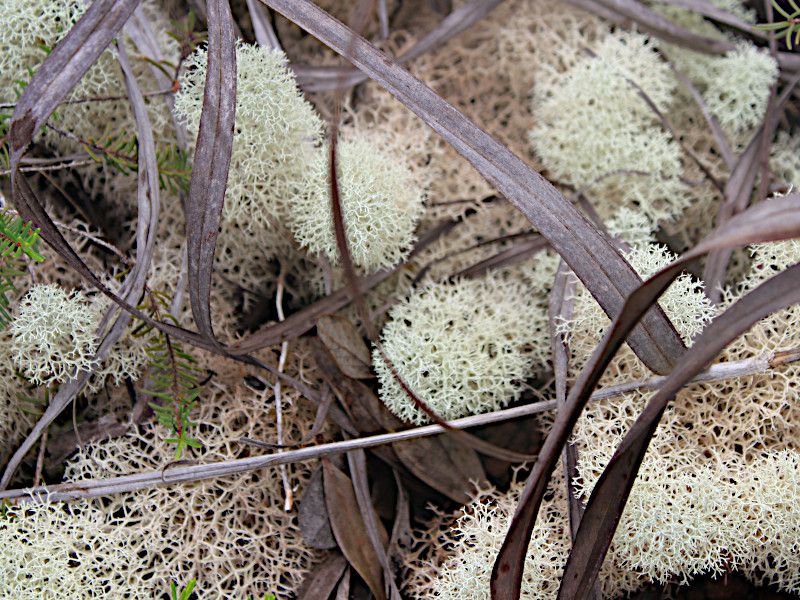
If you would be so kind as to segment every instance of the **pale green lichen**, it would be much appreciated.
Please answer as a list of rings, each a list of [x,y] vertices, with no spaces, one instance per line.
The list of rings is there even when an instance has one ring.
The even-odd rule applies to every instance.
[[[502,408],[519,396],[524,380],[533,370],[526,348],[539,342],[535,337],[539,307],[534,306],[524,287],[513,279],[488,278],[434,284],[413,294],[390,310],[390,320],[382,331],[382,344],[387,357],[408,386],[438,415],[447,420]],[[405,421],[416,423],[428,422],[428,418],[414,403],[396,380],[377,348],[373,355],[373,363],[380,382],[380,398],[391,411]]]
[[[679,46],[662,43],[659,47],[669,61],[698,87],[708,108],[735,143],[746,143],[749,132],[761,122],[767,106],[770,90],[778,75],[778,65],[765,49],[757,47],[728,33],[724,33],[696,12],[670,6],[659,6],[658,10],[676,23],[700,35],[717,40],[735,42],[736,48],[722,56],[717,56],[693,51]],[[748,22],[752,22],[753,12],[745,10],[739,13]],[[721,6],[728,9],[732,6]]]
[[[535,88],[532,109],[536,125],[529,135],[533,148],[552,177],[582,190],[604,216],[609,216],[620,207],[634,207],[654,222],[677,216],[688,202],[685,186],[680,179],[682,171],[680,146],[662,127],[653,111],[639,95],[632,82],[642,89],[662,112],[671,106],[676,83],[674,77],[655,51],[649,38],[636,34],[616,33],[608,36],[593,48],[594,55],[581,57],[565,72],[540,80]]]
[[[18,305],[15,318],[10,327],[13,346],[12,359],[28,380],[37,385],[48,385],[64,382],[79,371],[91,369],[96,363],[94,357],[97,347],[95,332],[97,325],[96,315],[80,292],[68,293],[57,285],[40,285],[34,285]]]
[[[33,503],[18,507],[5,508],[0,516],[0,545],[3,549],[3,559],[0,563],[0,597],[17,600],[88,600],[123,597],[123,591],[127,588],[122,566],[135,564],[136,554],[128,545],[127,537],[134,532],[115,527],[104,511],[97,505],[85,502],[70,504],[50,502],[44,497]],[[125,594],[124,597],[135,598],[139,596]]]
[[[230,259],[241,260],[254,254],[257,261],[274,256],[278,250],[286,245],[286,233],[281,228],[300,196],[303,183],[308,176],[315,148],[321,142],[323,130],[322,121],[309,103],[304,100],[288,67],[286,56],[281,52],[262,47],[240,43],[236,47],[237,65],[237,84],[235,130],[223,215],[222,238],[232,230],[243,230],[251,242]],[[207,49],[201,46],[187,59],[175,103],[175,111],[193,133],[197,131],[201,112],[206,71]]]
[[[413,242],[416,225],[423,208],[423,194],[413,183],[411,174],[398,158],[386,155],[369,138],[340,142],[337,148],[338,170],[338,184],[349,248],[355,265],[365,272],[392,267],[408,256]],[[294,205],[289,217],[290,227],[297,241],[314,255],[323,255],[333,262],[338,262],[339,252],[334,233],[329,182],[329,151],[320,149],[306,178],[306,190]]]

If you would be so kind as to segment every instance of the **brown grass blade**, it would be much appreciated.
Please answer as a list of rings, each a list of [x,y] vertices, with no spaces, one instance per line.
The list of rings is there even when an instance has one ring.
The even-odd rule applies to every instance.
[[[247,7],[250,15],[256,40],[259,45],[276,50],[283,50],[272,25],[266,8],[257,0],[246,0]]]
[[[138,0],[96,0],[87,10],[41,65],[18,101],[8,134],[12,152],[12,168],[29,146],[34,135],[44,124],[56,108],[107,47],[123,26],[138,5]]]
[[[643,31],[657,35],[661,39],[684,46],[697,51],[713,54],[722,54],[734,48],[733,43],[713,39],[702,36],[679,26],[663,16],[635,0],[598,0],[597,3],[602,5],[608,9],[626,17],[637,23]]]
[[[557,325],[560,320],[569,320],[572,316],[574,301],[575,280],[563,260],[559,264],[549,298],[548,314],[551,348],[557,405],[560,409],[566,405],[570,350],[565,334],[558,332]],[[576,535],[583,512],[583,508],[575,493],[573,480],[576,474],[577,458],[577,450],[573,444],[567,443],[562,450],[562,462],[564,467],[571,537]]]
[[[405,52],[399,54],[395,60],[400,64],[405,64],[440,46],[473,25],[497,7],[504,0],[472,0],[450,13],[432,30],[424,36]],[[342,87],[349,87],[366,81],[370,78],[358,69],[326,66],[316,67],[301,65],[293,65],[299,86],[308,92],[330,91]],[[253,2],[258,0],[247,0]]]
[[[524,567],[524,560],[537,514],[551,474],[563,448],[582,410],[606,368],[641,314],[651,306],[689,262],[714,249],[789,238],[800,235],[800,194],[790,195],[759,204],[736,216],[668,268],[659,272],[631,294],[619,316],[615,319],[579,376],[568,397],[566,405],[559,412],[529,477],[507,535],[493,569],[491,587],[493,600],[518,600]]]
[[[394,573],[387,552],[389,541],[388,534],[380,521],[372,503],[367,470],[366,455],[363,450],[356,450],[347,454],[348,464],[352,477],[352,482],[359,508],[365,524],[369,541],[377,557],[384,574],[384,579],[389,597],[393,600],[399,600],[399,593],[394,578]]]
[[[733,14],[719,7],[707,0],[663,0],[664,3],[687,9],[702,15],[720,23],[733,27],[749,34],[762,39],[766,38],[764,32],[757,30],[750,24]]]
[[[323,459],[323,475],[326,504],[337,543],[350,564],[365,581],[374,595],[379,600],[386,600],[380,563],[370,543],[366,526],[360,511],[352,483],[349,477],[337,468],[327,459]]]
[[[593,490],[565,569],[558,599],[583,598],[593,588],[650,441],[665,409],[681,387],[703,369],[729,344],[760,320],[781,309],[800,302],[800,265],[795,265],[764,283],[738,301],[712,322],[690,348],[666,380],[662,388],[654,395],[621,443]]]
[[[204,95],[186,209],[186,232],[188,255],[188,286],[193,316],[200,333],[213,344],[217,344],[213,331],[210,307],[210,294],[215,248],[223,206],[232,149],[236,103],[236,60],[234,27],[228,0],[210,0],[207,5],[209,30],[207,74],[204,89]]]
[[[394,95],[450,143],[461,154],[501,193],[513,202],[562,256],[609,315],[617,315],[627,295],[642,282],[613,244],[547,181],[455,108],[365,40],[307,0],[261,0],[341,54]],[[654,307],[631,336],[629,344],[648,367],[658,373],[667,373],[685,348],[674,327],[659,308]]]

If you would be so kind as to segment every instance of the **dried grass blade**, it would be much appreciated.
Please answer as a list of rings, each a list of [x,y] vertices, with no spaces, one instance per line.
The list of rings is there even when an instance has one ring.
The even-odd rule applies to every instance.
[[[502,0],[472,0],[448,14],[436,27],[424,36],[406,51],[397,56],[396,60],[400,65],[411,61],[441,45],[472,26],[504,1]],[[330,91],[342,87],[349,87],[366,81],[370,78],[359,70],[348,67],[313,67],[302,65],[293,66],[299,86],[308,92]]]
[[[652,277],[629,296],[622,311],[614,321],[576,381],[568,397],[566,405],[558,414],[529,477],[507,535],[493,569],[491,587],[493,600],[518,600],[524,567],[524,561],[533,527],[552,472],[563,448],[580,414],[603,373],[642,313],[652,305],[688,263],[715,249],[790,238],[800,235],[800,195],[792,194],[785,197],[761,203],[734,217],[691,251]]]
[[[627,295],[642,282],[613,244],[548,182],[521,160],[434,92],[361,37],[307,0],[261,0],[341,54],[394,95],[450,143],[500,192],[513,202],[562,256],[609,315],[617,315]],[[654,307],[631,336],[629,344],[648,367],[658,373],[667,373],[685,348],[674,327],[658,307]]]
[[[680,26],[635,0],[598,0],[598,3],[606,8],[630,19],[639,25],[642,30],[653,34],[666,41],[680,45],[701,52],[712,54],[722,54],[734,48],[734,44],[724,40],[716,40],[699,35]]]
[[[259,45],[276,50],[282,50],[280,42],[275,32],[266,9],[258,0],[246,0],[247,6],[251,19],[256,40]]]
[[[207,73],[188,198],[186,204],[186,235],[188,247],[188,286],[193,315],[199,331],[207,340],[216,345],[210,310],[210,294],[214,255],[223,206],[232,150],[236,102],[236,60],[234,27],[228,0],[211,0],[207,3],[209,30]]]
[[[748,33],[756,37],[764,39],[767,36],[763,32],[753,28],[753,26],[735,15],[715,5],[707,0],[663,0],[664,3],[690,10],[721,23],[735,28]]]
[[[556,402],[559,409],[566,405],[570,349],[565,335],[558,330],[559,322],[571,319],[574,303],[575,279],[562,259],[557,270],[552,290],[549,298],[548,315],[554,376],[555,380]],[[564,468],[571,536],[575,537],[583,512],[583,508],[575,493],[573,480],[577,472],[577,450],[573,444],[567,442],[562,451],[562,460]]]
[[[586,508],[573,549],[566,564],[558,599],[583,598],[593,588],[650,441],[667,406],[681,388],[711,362],[719,352],[760,320],[781,309],[800,302],[800,265],[795,265],[764,283],[738,301],[712,322],[695,342],[647,405],[623,440],[596,484]]]
[[[378,600],[386,600],[382,578],[382,568],[371,544],[365,542],[369,536],[366,525],[361,514],[352,483],[349,477],[337,468],[329,460],[323,459],[323,475],[326,503],[334,535],[340,548],[350,564],[362,577]]]
[[[55,109],[99,57],[123,26],[138,5],[138,0],[95,0],[87,10],[43,62],[17,102],[9,132],[9,139],[12,150],[12,170],[30,144],[34,135],[44,124]]]
[[[387,550],[389,541],[387,533],[380,522],[373,506],[370,493],[365,452],[362,449],[347,453],[348,464],[352,476],[353,486],[358,504],[365,524],[369,540],[383,570],[385,584],[388,589],[388,596],[393,600],[399,600],[400,596],[394,578],[394,573],[388,557]]]

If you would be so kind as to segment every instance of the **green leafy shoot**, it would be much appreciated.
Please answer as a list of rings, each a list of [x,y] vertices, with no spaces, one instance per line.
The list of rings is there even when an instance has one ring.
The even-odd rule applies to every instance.
[[[90,158],[96,162],[110,166],[125,175],[130,175],[137,172],[138,166],[138,142],[136,136],[122,137],[114,135],[99,141],[91,140],[78,140]],[[187,156],[173,143],[157,151],[157,159],[160,188],[171,192],[188,191],[191,171]]]
[[[196,15],[191,9],[187,16],[179,20],[171,20],[172,29],[168,33],[179,45],[180,51],[181,63],[187,57],[203,42],[208,38],[206,32],[199,32],[195,31],[197,24]],[[180,63],[177,68],[179,69]]]
[[[170,600],[189,600],[190,597],[196,585],[196,579],[192,578],[187,585],[179,594],[177,586],[174,582],[171,582],[170,587]]]
[[[202,448],[200,441],[190,435],[191,429],[197,424],[190,420],[190,416],[197,403],[202,387],[199,381],[200,372],[197,367],[194,357],[184,350],[180,343],[174,341],[167,335],[146,325],[136,331],[136,335],[151,335],[146,351],[150,360],[148,375],[150,383],[142,392],[153,397],[154,401],[149,403],[159,423],[170,430],[172,435],[164,441],[175,445],[175,460],[179,459],[188,448]],[[164,317],[174,321],[167,311],[169,300],[167,296],[160,292],[147,289],[147,304],[140,309],[149,311],[156,320],[160,320]]]
[[[753,27],[758,30],[771,31],[785,35],[786,46],[790,51],[794,45],[800,44],[800,7],[795,0],[788,0],[788,4],[791,6],[792,12],[789,12],[781,6],[777,0],[771,0],[772,6],[785,20],[772,23],[757,24]],[[794,36],[794,43],[792,39]]]
[[[191,167],[188,160],[188,156],[175,144],[171,144],[157,152],[157,161],[160,187],[173,193],[184,192],[188,192],[191,173]]]
[[[11,301],[10,295],[16,295],[19,291],[15,284],[15,280],[24,275],[28,260],[43,262],[44,258],[38,251],[39,236],[40,230],[33,227],[31,222],[26,222],[18,216],[4,209],[0,209],[0,329],[4,328],[11,320],[9,309]]]
[[[263,600],[277,600],[276,596],[272,593],[268,593],[264,596]],[[249,595],[247,600],[253,600],[253,597]]]

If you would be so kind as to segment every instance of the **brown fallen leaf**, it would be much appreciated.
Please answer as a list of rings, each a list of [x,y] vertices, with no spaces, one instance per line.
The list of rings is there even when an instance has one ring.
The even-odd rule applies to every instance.
[[[333,359],[344,374],[355,379],[369,379],[374,377],[371,368],[371,354],[363,339],[351,321],[343,317],[337,316],[323,316],[317,323],[317,330],[319,337],[328,349]]]
[[[399,459],[414,475],[439,492],[461,504],[465,504],[469,502],[476,483],[483,483],[486,479],[485,472],[476,452],[471,448],[445,434],[439,436],[394,444],[393,447]]]
[[[360,512],[351,480],[348,476],[337,468],[327,459],[323,459],[323,478],[326,504],[334,536],[342,552],[350,564],[363,579],[378,600],[386,600],[381,565],[369,540],[366,526]]]
[[[305,543],[313,548],[322,549],[331,549],[337,546],[331,527],[325,500],[323,481],[322,467],[320,466],[313,473],[306,486],[298,508],[298,523]]]
[[[349,587],[349,574],[347,561],[341,553],[337,552],[327,558],[325,561],[318,565],[308,574],[298,595],[298,600],[327,600],[337,585],[343,578],[343,572],[348,579],[348,589]]]

